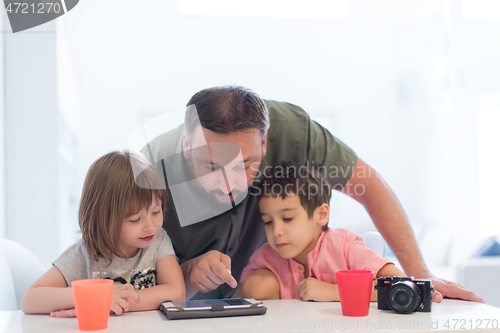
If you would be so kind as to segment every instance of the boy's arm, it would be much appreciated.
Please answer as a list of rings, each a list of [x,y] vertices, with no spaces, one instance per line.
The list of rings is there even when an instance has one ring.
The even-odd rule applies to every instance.
[[[377,278],[387,276],[399,276],[403,277],[405,276],[404,272],[403,272],[397,268],[394,264],[389,264],[389,263],[385,265],[377,272]],[[377,301],[377,290],[375,289],[375,285],[376,281],[374,281],[373,284],[372,292],[371,297],[371,301]]]
[[[257,269],[249,274],[246,278],[244,282],[240,286],[234,295],[237,297],[251,297],[257,300],[265,300],[280,299],[280,290],[279,281],[274,273],[266,269]]]
[[[298,289],[299,296],[306,301],[312,300],[317,301],[340,301],[338,289],[338,284],[333,284],[313,278],[307,278],[299,282]],[[392,264],[386,264],[377,272],[377,278],[383,276],[404,276],[404,273],[397,268]],[[377,292],[374,287],[376,282],[375,279],[372,284],[372,288],[371,301],[377,301]]]
[[[298,292],[302,300],[307,301],[316,301],[325,302],[336,301],[340,301],[338,288],[338,284],[333,284],[310,277],[299,282],[297,286]]]
[[[26,314],[46,314],[63,309],[69,309],[74,308],[73,294],[71,288],[67,288],[68,286],[64,277],[60,270],[55,266],[53,266],[39,278],[28,288],[23,296],[21,303],[21,310]]]
[[[178,301],[185,300],[185,287],[184,280],[181,269],[174,255],[169,255],[159,260],[156,266],[157,286],[152,287],[137,291],[140,297],[140,302],[137,302],[132,299],[129,299],[130,311],[138,311],[155,310],[159,308],[162,302],[169,300],[173,300]]]
[[[377,278],[387,276],[399,276],[403,277],[406,276],[405,273],[398,269],[394,264],[389,263],[385,265],[377,272]]]

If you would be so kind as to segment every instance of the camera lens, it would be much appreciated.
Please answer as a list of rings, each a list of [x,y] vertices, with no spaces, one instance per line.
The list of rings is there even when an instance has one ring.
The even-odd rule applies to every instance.
[[[391,308],[396,311],[402,313],[409,313],[414,311],[418,306],[421,302],[420,291],[412,281],[400,281],[394,284],[393,284],[389,292],[388,298],[388,302]]]

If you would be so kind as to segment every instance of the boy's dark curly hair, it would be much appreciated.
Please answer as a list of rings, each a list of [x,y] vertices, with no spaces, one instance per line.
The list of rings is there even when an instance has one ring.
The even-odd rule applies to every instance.
[[[312,217],[315,209],[325,203],[329,205],[332,188],[324,176],[320,172],[318,167],[299,166],[291,161],[281,161],[275,166],[265,171],[263,176],[257,187],[257,193],[259,200],[264,197],[280,197],[283,199],[290,195],[296,195],[299,197],[301,204],[308,213],[308,217]],[[329,225],[324,225],[322,230],[327,230]]]

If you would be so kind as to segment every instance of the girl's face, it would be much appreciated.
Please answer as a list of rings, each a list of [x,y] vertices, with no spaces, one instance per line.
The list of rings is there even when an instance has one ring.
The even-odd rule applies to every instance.
[[[147,209],[143,209],[137,213],[128,217],[123,220],[119,240],[119,245],[127,254],[129,258],[134,257],[141,248],[145,248],[151,245],[154,238],[162,228],[163,220],[162,203],[158,198],[154,197],[151,206]]]

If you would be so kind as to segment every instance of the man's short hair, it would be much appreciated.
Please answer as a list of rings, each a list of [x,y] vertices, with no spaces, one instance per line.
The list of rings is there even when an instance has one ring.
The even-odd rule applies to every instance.
[[[193,95],[188,103],[184,122],[187,134],[189,139],[198,123],[204,128],[216,133],[224,135],[236,132],[255,128],[260,130],[262,135],[263,140],[269,127],[269,115],[267,107],[263,100],[254,92],[249,89],[244,87],[231,85],[227,86],[214,87],[202,90]],[[192,104],[196,108],[189,108]]]
[[[303,208],[307,211],[308,217],[312,217],[314,210],[325,202],[328,206],[331,198],[331,186],[323,174],[321,174],[321,168],[315,167],[300,166],[290,161],[282,161],[264,173],[262,179],[257,185],[259,200],[265,197],[280,197],[283,199],[290,195],[297,195]],[[329,229],[327,224],[323,226],[323,230]]]

